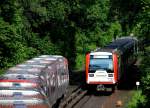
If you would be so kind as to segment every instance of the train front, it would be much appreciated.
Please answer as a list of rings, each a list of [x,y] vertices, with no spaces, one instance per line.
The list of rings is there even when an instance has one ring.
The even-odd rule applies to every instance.
[[[96,90],[98,91],[105,90],[109,90],[109,88],[112,92],[114,90],[116,82],[117,82],[117,55],[112,53],[113,52],[91,52],[86,55],[86,82],[88,85],[92,85],[96,86]]]

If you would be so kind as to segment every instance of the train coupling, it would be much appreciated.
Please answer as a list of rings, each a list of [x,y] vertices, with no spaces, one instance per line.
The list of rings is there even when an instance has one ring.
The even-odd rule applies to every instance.
[[[99,91],[104,91],[105,90],[105,86],[101,84],[99,85],[97,85],[96,90]]]

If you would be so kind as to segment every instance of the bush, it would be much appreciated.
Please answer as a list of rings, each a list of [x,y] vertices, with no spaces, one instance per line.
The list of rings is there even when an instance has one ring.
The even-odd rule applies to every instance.
[[[145,97],[146,96],[142,95],[142,91],[140,90],[138,91],[134,91],[134,93],[131,99],[126,108],[144,108],[144,106],[146,99],[145,101]]]

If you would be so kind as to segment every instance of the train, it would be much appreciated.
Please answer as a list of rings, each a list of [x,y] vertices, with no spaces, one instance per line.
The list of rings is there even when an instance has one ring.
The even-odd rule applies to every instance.
[[[98,48],[95,50],[87,53],[86,56],[85,71],[86,83],[88,87],[92,87],[96,88],[97,91],[110,91],[114,92],[116,88],[116,85],[122,84],[126,82],[127,81],[130,74],[129,72],[128,74],[128,69],[136,62],[138,53],[138,39],[132,36],[126,36],[115,40],[102,48]]]
[[[28,60],[23,63],[17,65],[8,69],[4,74],[0,76],[0,108],[53,108],[57,102],[57,100],[63,97],[67,90],[67,88],[69,84],[69,77],[68,62],[66,58],[62,56],[58,55],[42,55],[29,60]]]

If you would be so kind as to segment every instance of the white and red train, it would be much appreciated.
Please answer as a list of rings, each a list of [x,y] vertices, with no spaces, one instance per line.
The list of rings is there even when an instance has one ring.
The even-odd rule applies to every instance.
[[[69,83],[69,79],[68,64],[67,59],[61,56],[51,55],[43,55],[38,57],[37,57],[11,68],[6,71],[5,74],[1,75],[0,80],[0,108],[51,108],[55,104],[58,99],[62,97],[65,93]]]
[[[128,79],[128,67],[135,63],[138,51],[138,42],[136,38],[132,37],[123,37],[114,41],[108,45],[103,48],[97,49],[96,50],[86,54],[86,83],[90,86],[96,86],[96,88],[99,92],[99,90],[104,90],[111,89],[111,91],[114,91],[116,84],[123,82],[127,79]]]

